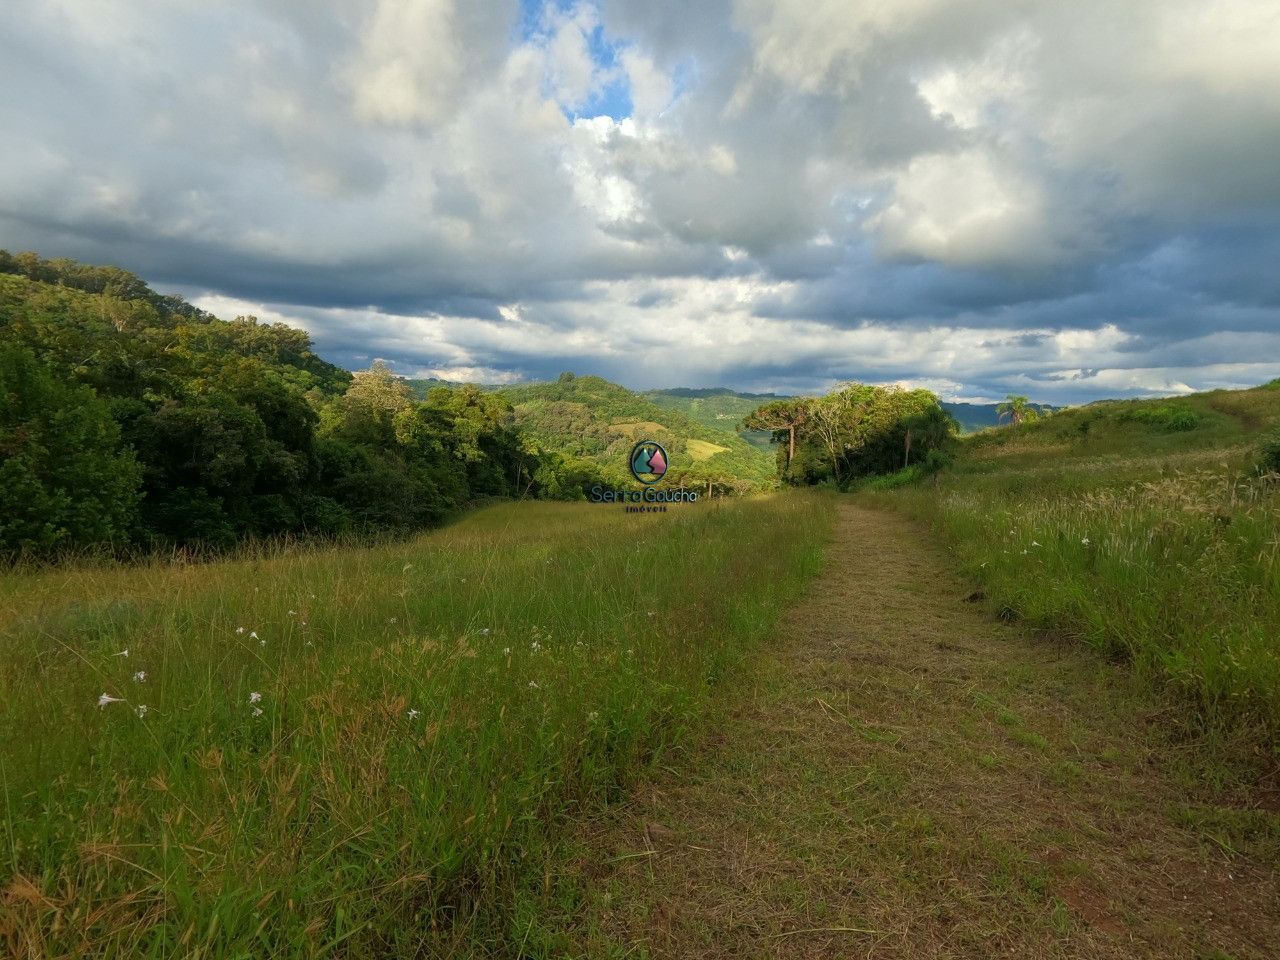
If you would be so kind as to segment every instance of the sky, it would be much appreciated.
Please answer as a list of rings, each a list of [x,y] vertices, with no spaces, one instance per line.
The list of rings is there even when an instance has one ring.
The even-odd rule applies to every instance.
[[[723,385],[748,391],[818,392],[848,380],[930,387],[948,399],[987,400],[1013,392],[1057,404],[1254,385],[1280,376],[1280,4],[1273,0],[592,0],[308,0],[9,0],[0,47],[0,247],[123,266],[225,318],[249,314],[306,328],[322,357],[356,370],[384,358],[402,375],[500,383],[592,372],[634,388]]]

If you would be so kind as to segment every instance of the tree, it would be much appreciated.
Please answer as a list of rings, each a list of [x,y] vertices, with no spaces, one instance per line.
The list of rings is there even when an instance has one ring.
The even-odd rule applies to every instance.
[[[355,373],[350,385],[339,401],[339,408],[343,421],[341,431],[348,439],[382,448],[393,448],[396,441],[395,420],[398,414],[411,409],[413,405],[411,388],[407,382],[393,373],[385,362],[378,360],[368,370]]]
[[[854,383],[850,383],[821,398],[790,402],[804,405],[795,429],[795,454],[789,465],[792,483],[834,482],[842,487],[855,477],[892,472],[903,467],[910,456],[925,457],[946,444],[958,429],[953,418],[943,409],[937,397],[928,391]],[[765,427],[782,421],[759,416],[759,410],[749,420]]]
[[[107,405],[90,388],[63,383],[25,347],[0,344],[0,549],[42,551],[123,540],[133,527],[142,473],[132,453],[122,448],[120,433]]]
[[[811,401],[803,398],[796,398],[770,402],[749,413],[743,420],[743,427],[747,429],[772,431],[776,435],[785,433],[787,441],[786,465],[783,472],[785,476],[790,476],[790,470],[796,454],[797,430],[805,424],[809,416]]]
[[[1008,394],[1005,401],[997,405],[997,415],[999,420],[1008,417],[1013,425],[1017,425],[1026,422],[1034,421],[1038,416],[1037,410],[1031,406],[1027,397],[1022,395]]]

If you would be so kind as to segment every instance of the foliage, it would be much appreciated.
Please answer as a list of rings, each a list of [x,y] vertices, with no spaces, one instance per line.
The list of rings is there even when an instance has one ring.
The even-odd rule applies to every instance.
[[[508,496],[580,496],[582,464],[543,450],[518,431],[509,403],[475,388],[433,389],[420,398],[382,363],[353,376],[316,356],[305,331],[244,316],[225,322],[174,297],[159,295],[127,271],[0,251],[0,343],[6,377],[22,385],[6,399],[0,461],[11,505],[0,528],[0,553],[41,552],[126,540],[145,546],[189,545],[225,549],[249,537],[407,531],[436,523],[477,499]]]
[[[1194,429],[1205,419],[1194,409],[1185,404],[1171,403],[1139,404],[1122,411],[1118,419],[1139,423],[1162,430],[1174,432]]]
[[[1130,661],[1147,680],[1174,691],[1193,707],[1184,718],[1197,732],[1223,735],[1264,764],[1274,764],[1280,726],[1280,663],[1273,640],[1280,632],[1280,573],[1275,546],[1280,536],[1280,488],[1256,472],[1258,443],[1280,424],[1280,395],[1263,388],[1248,391],[1218,391],[1169,400],[1114,402],[1063,411],[1050,420],[964,438],[955,464],[937,475],[937,486],[896,491],[885,499],[934,521],[953,543],[965,571],[980,582],[994,610],[1076,635],[1108,655]],[[1195,420],[1194,428],[1169,430],[1167,409],[1188,411]],[[1280,444],[1263,439],[1262,448],[1280,461]]]
[[[118,428],[107,407],[90,388],[61,383],[28,348],[0,343],[0,545],[12,551],[41,552],[75,543],[119,541],[127,537],[136,504],[140,470],[132,455],[120,446]]]
[[[647,397],[598,377],[563,374],[556,381],[503,388],[495,392],[513,406],[516,422],[541,449],[552,450],[579,463],[595,464],[595,481],[619,485],[631,482],[626,463],[631,446],[640,439],[654,439],[665,447],[673,460],[663,485],[704,487],[723,492],[748,492],[771,486],[773,472],[768,456],[739,437],[730,429],[708,426],[671,407],[660,406]],[[723,449],[705,457],[689,448],[691,439]]]
[[[891,473],[919,462],[937,463],[936,454],[946,448],[957,431],[957,425],[932,392],[851,383],[824,397],[774,401],[757,409],[743,421],[749,427],[774,430],[780,475],[793,484],[828,484],[843,488],[863,477]]]
[[[1268,474],[1280,475],[1280,429],[1264,437],[1259,446],[1259,455],[1257,465],[1259,471]]]
[[[997,413],[998,419],[1008,418],[1012,424],[1016,425],[1026,422],[1034,422],[1039,419],[1039,412],[1036,407],[1030,404],[1028,396],[1009,394],[1004,401],[997,405]]]
[[[772,401],[791,399],[770,393],[742,393],[723,388],[673,388],[647,391],[640,395],[659,406],[681,412],[694,421],[719,431],[736,431],[747,443],[771,454],[772,431],[749,429],[742,422],[757,408]]]
[[[517,890],[542,881],[549,849],[568,814],[608,800],[672,746],[698,715],[710,689],[762,638],[820,561],[831,510],[821,498],[793,494],[678,510],[640,520],[617,511],[567,504],[498,505],[427,536],[377,547],[250,552],[240,560],[189,567],[156,560],[127,568],[77,567],[8,575],[0,584],[8,615],[0,621],[0,821],[0,954],[7,956],[403,957],[461,955],[460,943],[503,945],[502,955],[518,956],[528,931],[514,913]]]

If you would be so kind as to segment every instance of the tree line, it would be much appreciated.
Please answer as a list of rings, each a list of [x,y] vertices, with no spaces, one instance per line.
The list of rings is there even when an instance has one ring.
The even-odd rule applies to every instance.
[[[788,398],[765,403],[743,419],[745,429],[770,431],[777,446],[779,477],[790,485],[828,484],[845,489],[863,478],[914,468],[927,470],[944,462],[959,426],[931,391],[850,383],[825,396]]]
[[[332,535],[430,527],[466,505],[488,497],[578,497],[599,479],[589,464],[544,448],[517,427],[508,401],[474,387],[436,388],[421,399],[383,364],[353,375],[317,357],[305,331],[244,316],[224,322],[176,297],[159,295],[128,271],[0,251],[0,554],[51,555],[70,548],[100,545],[147,549],[192,545],[221,549],[251,537]]]

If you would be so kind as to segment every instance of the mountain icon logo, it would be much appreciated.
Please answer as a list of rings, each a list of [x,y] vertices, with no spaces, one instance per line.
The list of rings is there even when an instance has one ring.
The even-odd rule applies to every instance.
[[[669,466],[669,460],[665,449],[655,441],[643,440],[633,446],[629,460],[629,465],[632,475],[643,484],[650,485],[659,482],[665,475]]]

